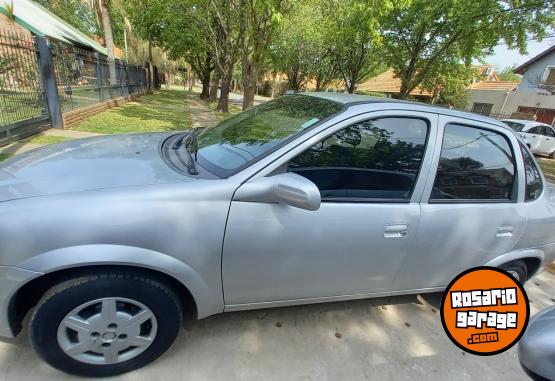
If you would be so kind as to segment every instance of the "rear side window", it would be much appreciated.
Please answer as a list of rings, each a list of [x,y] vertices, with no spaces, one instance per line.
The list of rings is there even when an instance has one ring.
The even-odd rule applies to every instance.
[[[337,132],[313,146],[290,161],[288,171],[296,173],[309,179],[318,186],[323,201],[396,202],[409,202],[420,168],[426,145],[428,126],[427,122],[421,119],[394,117],[362,121]]]
[[[543,185],[540,172],[537,166],[535,161],[527,149],[521,143],[521,147],[525,169],[525,178],[526,182],[525,195],[525,201],[531,201],[537,199],[541,194],[543,187]]]
[[[508,201],[512,198],[515,175],[515,167],[513,154],[509,142],[503,135],[490,130],[454,124],[448,124],[445,128],[441,153],[438,168],[430,201],[442,202],[455,201]]]

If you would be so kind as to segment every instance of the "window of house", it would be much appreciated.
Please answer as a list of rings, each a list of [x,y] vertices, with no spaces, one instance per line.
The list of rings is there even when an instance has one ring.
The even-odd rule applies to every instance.
[[[290,161],[287,171],[296,173],[314,182],[319,189],[323,201],[355,201],[368,202],[375,201],[408,202],[417,179],[425,151],[428,132],[428,123],[421,119],[397,117],[390,117],[363,121],[350,126],[319,142]]]
[[[509,143],[504,136],[496,132],[475,127],[453,124],[446,125],[438,168],[430,200],[437,202],[462,201],[498,201],[511,200],[513,195],[513,187],[516,170],[512,151]]]
[[[473,105],[472,112],[484,115],[490,115],[493,105],[494,104],[488,103],[473,103]]]
[[[545,79],[544,82],[547,85],[555,85],[555,67],[548,67],[547,69],[546,67],[546,72],[544,76]]]

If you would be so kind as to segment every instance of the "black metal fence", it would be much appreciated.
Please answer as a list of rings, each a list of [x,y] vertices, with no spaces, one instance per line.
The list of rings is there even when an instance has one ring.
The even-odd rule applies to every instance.
[[[107,57],[96,52],[58,41],[46,40],[40,37],[18,34],[13,31],[0,30],[0,146],[49,127],[50,121],[60,126],[59,117],[55,117],[52,110],[56,110],[58,115],[65,112],[76,110],[112,99],[142,92],[148,88],[147,70],[142,66],[130,65],[116,59],[112,73]]]
[[[23,36],[11,31],[0,30],[0,142],[25,131],[26,124],[20,121],[28,121],[34,124],[39,121],[48,120],[48,113],[37,60],[38,52],[34,39],[29,36]]]
[[[59,42],[53,42],[51,48],[53,61],[62,112],[71,111],[111,99],[137,93],[146,90],[147,82],[147,72],[143,67],[128,65],[124,62],[116,59],[114,72],[111,76],[107,57],[92,51]]]

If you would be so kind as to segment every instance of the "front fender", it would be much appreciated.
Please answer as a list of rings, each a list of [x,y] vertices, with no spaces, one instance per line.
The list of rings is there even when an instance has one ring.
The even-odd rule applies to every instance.
[[[45,274],[65,269],[94,265],[123,265],[147,268],[164,273],[180,282],[188,289],[195,300],[199,319],[214,314],[223,312],[223,297],[221,287],[208,286],[212,282],[207,282],[200,274],[184,262],[165,254],[144,248],[119,245],[93,244],[57,249],[34,256],[20,263],[17,267],[37,273]]]

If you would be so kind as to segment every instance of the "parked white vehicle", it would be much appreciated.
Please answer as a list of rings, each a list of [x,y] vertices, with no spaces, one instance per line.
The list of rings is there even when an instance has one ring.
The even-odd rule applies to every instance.
[[[548,155],[550,158],[555,159],[555,130],[550,125],[534,121],[511,119],[502,120],[502,121],[516,131],[533,153],[537,154]]]

